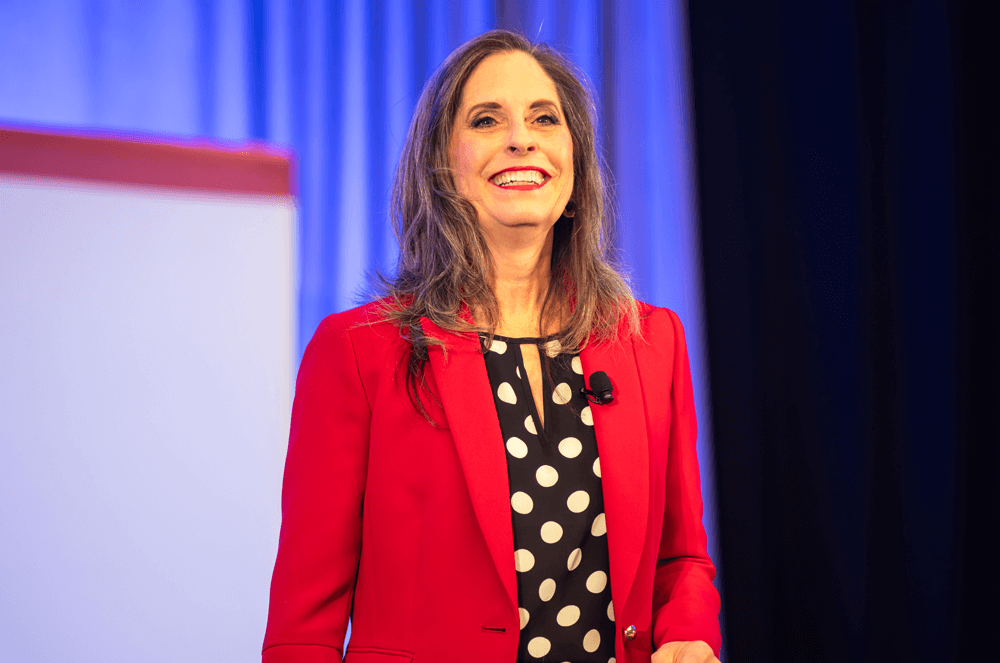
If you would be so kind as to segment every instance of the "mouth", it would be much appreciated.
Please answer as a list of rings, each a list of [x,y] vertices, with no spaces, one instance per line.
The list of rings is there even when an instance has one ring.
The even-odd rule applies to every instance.
[[[552,178],[546,171],[535,167],[514,167],[500,171],[492,176],[489,180],[494,186],[505,189],[522,191],[538,189]]]

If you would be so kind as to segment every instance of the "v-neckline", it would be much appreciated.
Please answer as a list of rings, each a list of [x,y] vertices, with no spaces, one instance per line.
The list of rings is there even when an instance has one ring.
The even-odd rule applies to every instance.
[[[539,365],[541,381],[540,388],[540,400],[542,404],[542,412],[539,414],[526,366],[524,362],[523,345],[534,345],[531,343],[517,343],[517,359],[521,374],[522,387],[524,391],[531,415],[537,424],[537,432],[539,439],[546,444],[548,440],[545,430],[545,421],[549,412],[547,408],[548,399],[546,397],[546,373],[545,368],[542,364],[545,360],[541,349],[538,345],[534,344],[539,355]]]
[[[557,336],[553,335],[548,337],[510,337],[494,334],[495,339],[517,348],[517,365],[520,370],[522,387],[533,420],[536,424],[537,435],[543,444],[548,442],[544,421],[550,413],[546,396],[546,384],[547,376],[543,362],[548,359],[548,355],[543,350],[543,346]],[[539,364],[541,375],[541,394],[542,412],[539,413],[524,361],[522,345],[534,345],[539,355]]]

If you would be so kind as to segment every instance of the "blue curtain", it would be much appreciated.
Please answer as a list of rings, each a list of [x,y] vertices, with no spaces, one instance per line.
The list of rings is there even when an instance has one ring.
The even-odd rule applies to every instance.
[[[8,0],[0,4],[0,124],[109,131],[125,136],[136,133],[237,142],[260,140],[292,147],[296,156],[300,227],[300,351],[324,315],[353,306],[369,294],[366,272],[392,269],[396,248],[387,220],[387,203],[392,177],[411,113],[424,81],[451,50],[474,35],[495,27],[514,28],[569,55],[586,73],[600,100],[602,149],[614,174],[620,223],[616,242],[641,299],[677,310],[687,328],[702,431],[700,446],[710,541],[714,524],[710,415],[702,338],[700,272],[690,132],[685,9],[682,0],[667,1],[435,0],[396,2],[280,0]]]

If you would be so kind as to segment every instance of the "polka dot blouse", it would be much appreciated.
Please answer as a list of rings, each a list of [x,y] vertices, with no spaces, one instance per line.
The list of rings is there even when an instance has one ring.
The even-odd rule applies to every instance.
[[[585,385],[579,356],[563,353],[550,359],[542,349],[544,407],[543,418],[538,418],[519,344],[540,344],[540,339],[515,339],[496,336],[484,355],[505,446],[510,488],[520,622],[518,661],[533,662],[614,663],[615,626],[609,579],[609,565],[600,464],[589,403],[579,392]]]

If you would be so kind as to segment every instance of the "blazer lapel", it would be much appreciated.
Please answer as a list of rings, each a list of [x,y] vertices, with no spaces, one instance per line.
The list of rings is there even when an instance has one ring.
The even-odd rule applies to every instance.
[[[425,334],[447,343],[447,352],[439,346],[432,346],[429,351],[429,361],[466,480],[476,516],[502,582],[510,599],[512,612],[517,612],[517,593],[508,477],[504,444],[484,360],[479,350],[479,340],[475,334],[456,334],[444,331],[427,318],[422,318],[422,328]]]
[[[636,575],[647,532],[649,500],[649,456],[643,397],[632,342],[589,344],[581,353],[581,362],[586,379],[595,371],[605,371],[611,379],[614,389],[614,401],[607,405],[591,405],[591,409],[600,459],[611,570],[612,596],[616,612],[623,610]]]

